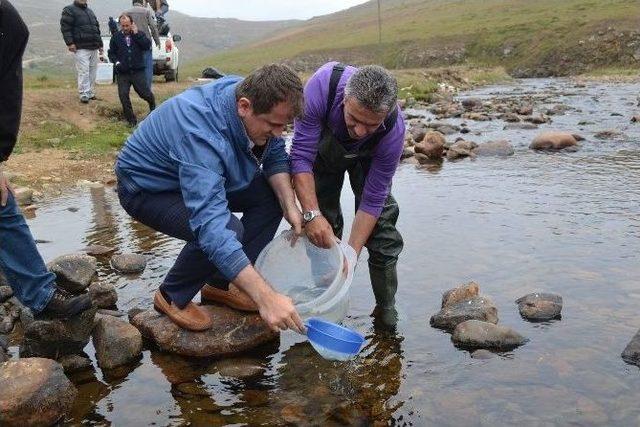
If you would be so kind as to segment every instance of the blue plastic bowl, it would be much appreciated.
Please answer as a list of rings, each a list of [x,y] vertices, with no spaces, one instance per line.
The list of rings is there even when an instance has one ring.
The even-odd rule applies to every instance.
[[[352,330],[336,324],[316,318],[309,318],[305,324],[307,328],[307,337],[314,348],[325,358],[335,360],[347,360],[352,358],[359,353],[365,339],[362,335]]]

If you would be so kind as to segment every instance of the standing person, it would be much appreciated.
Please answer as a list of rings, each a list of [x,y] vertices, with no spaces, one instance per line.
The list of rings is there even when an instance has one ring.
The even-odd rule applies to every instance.
[[[309,80],[305,88],[305,114],[303,119],[296,120],[291,155],[295,190],[303,209],[306,234],[314,245],[327,248],[334,244],[335,236],[342,237],[344,223],[340,203],[340,195],[346,172],[355,197],[356,213],[348,242],[359,255],[364,246],[368,248],[370,278],[376,301],[375,315],[385,326],[394,326],[397,321],[395,298],[398,283],[396,266],[404,241],[395,226],[400,212],[397,203],[391,194],[391,184],[403,150],[405,127],[404,120],[397,107],[397,81],[387,70],[378,66],[353,67],[331,62],[321,67]]]
[[[22,57],[27,44],[29,33],[26,26],[17,12],[8,0],[0,0],[0,267],[18,300],[37,314],[64,318],[73,316],[91,307],[91,301],[87,294],[74,297],[55,285],[56,276],[48,271],[41,256],[37,250],[35,242],[13,196],[10,184],[3,173],[3,164],[11,154],[17,140],[22,106]]]
[[[96,99],[95,89],[98,55],[103,56],[103,44],[98,20],[92,10],[87,6],[87,0],[75,0],[72,4],[63,8],[60,24],[64,41],[69,51],[75,54],[75,58],[80,101],[86,104],[92,99]]]
[[[137,126],[137,120],[130,99],[130,89],[132,84],[136,93],[148,103],[150,111],[155,110],[155,98],[146,82],[144,58],[144,52],[150,49],[151,41],[139,30],[129,15],[124,14],[119,17],[120,30],[111,38],[108,54],[109,59],[114,65],[118,87],[118,93],[123,109],[123,113],[128,123],[132,126]]]
[[[202,288],[202,299],[218,301],[237,308],[255,309],[272,330],[292,329],[303,332],[304,327],[291,299],[275,291],[252,266],[261,250],[272,240],[283,216],[300,233],[303,218],[296,204],[289,171],[289,160],[281,134],[294,117],[302,115],[303,87],[299,77],[288,66],[272,64],[258,69],[243,79],[236,76],[225,77],[207,85],[196,86],[166,101],[135,130],[119,154],[115,168],[118,179],[118,196],[123,207],[132,217],[156,230],[185,241],[185,245],[154,297],[154,306],[180,327],[191,330],[207,330],[213,323],[207,312],[191,301]],[[241,221],[230,212],[243,212]],[[217,289],[204,283],[230,288],[228,290]]]
[[[169,30],[169,27],[166,23],[165,15],[169,10],[167,0],[145,0],[146,3],[150,5],[154,12],[157,22],[159,31],[161,35],[166,36]]]
[[[153,12],[149,9],[143,6],[143,0],[133,0],[132,3],[133,7],[124,12],[126,15],[130,16],[139,31],[143,33],[148,39],[153,40],[156,46],[160,49],[160,41],[156,21]],[[145,74],[147,83],[150,89],[151,89],[153,78],[153,61],[152,48],[150,44],[150,48],[143,52],[145,64]]]

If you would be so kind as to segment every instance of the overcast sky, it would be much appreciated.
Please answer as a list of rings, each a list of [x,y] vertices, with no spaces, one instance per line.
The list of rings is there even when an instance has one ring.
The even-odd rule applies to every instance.
[[[169,0],[170,7],[181,12],[194,16],[209,17],[236,18],[246,20],[273,20],[296,19],[307,19],[312,17],[342,10],[367,1],[365,0],[237,0],[233,1],[225,0]]]

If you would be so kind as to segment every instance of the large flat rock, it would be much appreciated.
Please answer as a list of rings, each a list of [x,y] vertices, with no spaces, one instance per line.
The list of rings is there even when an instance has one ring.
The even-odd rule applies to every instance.
[[[457,325],[468,320],[479,320],[495,324],[498,322],[497,308],[489,298],[481,296],[476,296],[470,299],[446,306],[439,311],[438,313],[431,317],[430,322],[431,326],[450,331],[454,330]]]
[[[278,338],[279,334],[272,332],[262,320],[258,314],[239,312],[224,306],[208,305],[203,307],[215,321],[213,327],[207,331],[201,332],[194,332],[185,330],[176,325],[165,316],[153,310],[144,311],[132,317],[131,322],[142,334],[146,338],[156,343],[162,350],[186,356],[205,357],[214,357],[238,353],[248,350]]]
[[[475,320],[469,320],[458,325],[454,331],[452,337],[453,342],[458,346],[465,348],[475,348],[497,350],[508,351],[526,343],[527,339],[514,330],[508,327],[486,322]]]

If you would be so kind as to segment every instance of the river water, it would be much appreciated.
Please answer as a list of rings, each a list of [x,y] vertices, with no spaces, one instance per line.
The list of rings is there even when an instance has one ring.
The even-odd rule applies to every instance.
[[[375,332],[370,314],[373,303],[365,260],[358,266],[351,293],[351,307],[345,324],[367,335],[367,345],[357,359],[348,363],[327,362],[316,355],[309,345],[286,334],[281,341],[231,361],[183,359],[146,347],[141,361],[133,367],[105,374],[98,370],[72,377],[80,392],[68,425],[280,425],[285,424],[322,425],[515,425],[640,425],[640,370],[623,362],[619,355],[640,326],[640,125],[628,121],[640,108],[635,106],[640,84],[588,83],[583,87],[568,80],[523,80],[507,86],[492,86],[461,95],[488,99],[527,96],[537,100],[536,109],[561,103],[573,108],[540,129],[570,130],[586,137],[577,153],[532,153],[527,147],[538,130],[503,131],[504,121],[469,122],[472,140],[479,142],[506,137],[515,146],[515,155],[508,158],[482,158],[444,163],[442,168],[427,170],[401,164],[394,181],[394,192],[401,209],[399,226],[406,243],[400,262],[398,302],[401,318],[396,333]],[[141,276],[123,277],[114,273],[106,262],[100,262],[99,278],[117,286],[120,310],[150,306],[153,294],[182,245],[135,222],[119,207],[114,190],[79,192],[43,203],[29,223],[36,238],[46,241],[38,246],[46,260],[94,244],[116,246],[120,252],[146,253],[151,261]],[[443,291],[474,279],[483,294],[492,298],[499,310],[500,324],[512,327],[530,339],[527,345],[489,360],[478,360],[451,345],[450,335],[429,326],[429,317],[438,311]],[[514,299],[534,291],[556,292],[565,297],[561,321],[532,324],[520,318]],[[615,129],[624,134],[606,142],[594,138],[596,131]],[[353,196],[346,190],[342,198],[347,211],[353,206]],[[241,371],[258,370],[249,379],[233,373],[234,367]],[[85,349],[96,365],[91,344]]]

